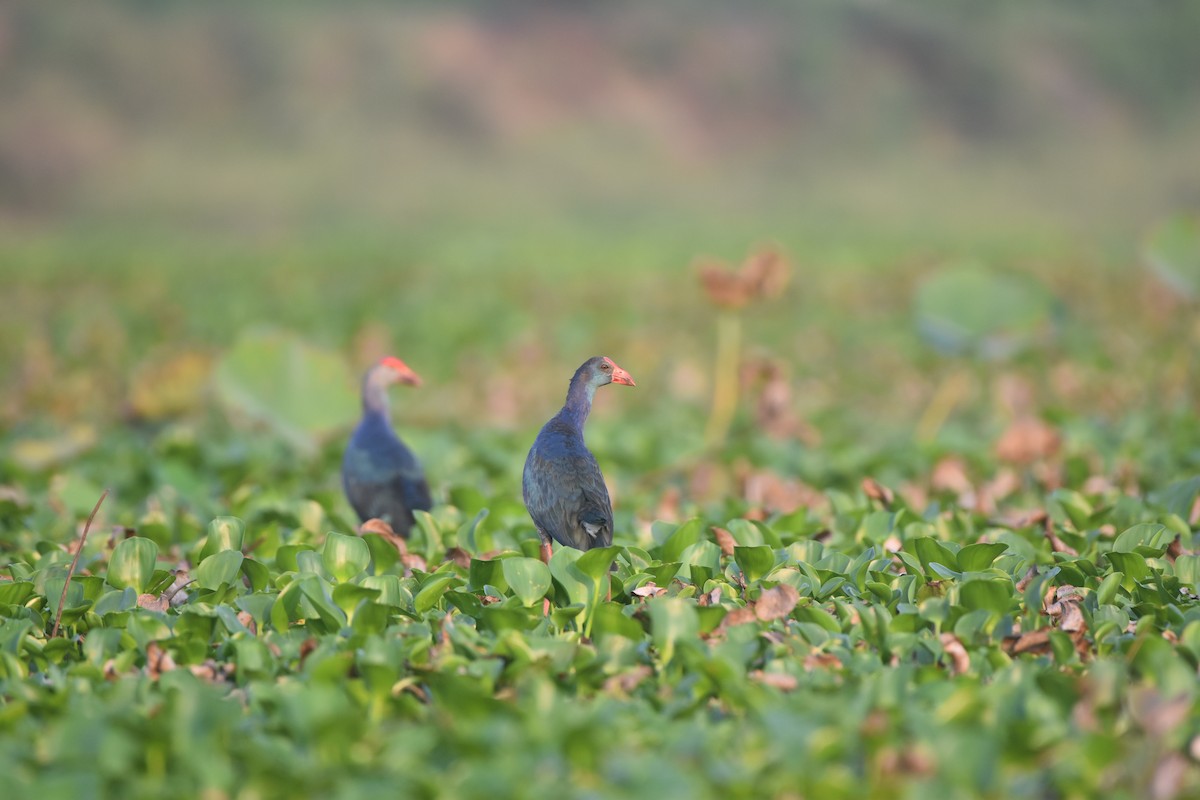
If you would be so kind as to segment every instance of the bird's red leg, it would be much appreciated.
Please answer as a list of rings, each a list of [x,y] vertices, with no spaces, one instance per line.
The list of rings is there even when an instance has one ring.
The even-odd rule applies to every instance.
[[[543,538],[540,549],[540,554],[541,560],[548,566],[552,555],[552,546],[548,540]],[[543,610],[544,616],[549,616],[550,612],[550,600],[548,598],[544,599]]]

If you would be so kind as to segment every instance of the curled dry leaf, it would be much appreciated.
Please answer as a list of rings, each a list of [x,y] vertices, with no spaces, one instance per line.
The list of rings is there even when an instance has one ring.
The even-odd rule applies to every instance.
[[[736,541],[732,534],[727,530],[718,526],[713,526],[712,530],[717,543],[720,547],[722,554],[728,556],[732,556],[737,545]]]
[[[1000,460],[1019,465],[1029,465],[1048,458],[1056,454],[1061,446],[1061,438],[1057,430],[1044,421],[1034,417],[1024,417],[1014,421],[998,440],[995,447],[996,455]]]
[[[717,629],[720,630],[738,625],[754,622],[757,618],[755,610],[749,607],[737,607],[726,614]]]
[[[647,665],[642,664],[607,678],[604,683],[605,692],[628,694],[653,674],[653,670]]]
[[[237,615],[237,619],[253,634],[257,635],[257,627],[253,617],[247,611],[240,611]]]
[[[666,594],[667,589],[663,587],[659,587],[652,581],[648,581],[632,590],[631,594],[639,597],[648,598],[660,596]]]
[[[1042,655],[1049,654],[1052,650],[1049,635],[1049,628],[1020,634],[1019,636],[1005,638],[1002,647],[1008,655],[1014,656],[1029,653],[1035,655]]]
[[[766,672],[762,670],[754,670],[747,674],[750,679],[767,686],[783,691],[792,691],[796,689],[798,685],[798,681],[796,677],[787,673],[771,672]]]
[[[799,592],[789,584],[781,583],[763,592],[754,609],[755,614],[759,620],[768,621],[787,617],[797,605],[799,598]]]
[[[1047,516],[1044,521],[1044,532],[1052,548],[1056,552],[1062,552],[1071,555],[1078,555],[1078,552],[1072,547],[1064,542],[1058,535],[1055,529],[1053,521]]]
[[[831,653],[826,652],[814,651],[806,655],[803,662],[803,665],[806,671],[813,671],[817,669],[839,669],[843,666],[841,660]]]
[[[1192,702],[1188,695],[1183,693],[1170,697],[1164,697],[1156,688],[1145,687],[1135,691],[1130,698],[1130,714],[1142,729],[1156,737],[1163,737],[1174,731],[1188,719],[1192,706]]]
[[[138,606],[148,610],[160,612],[166,612],[169,607],[169,602],[165,594],[162,596],[158,596],[151,594],[144,593],[138,595],[137,602]]]
[[[974,487],[967,474],[966,462],[958,456],[945,456],[935,464],[930,479],[931,487],[937,491],[947,491],[959,494],[966,494],[973,493]]]
[[[1170,752],[1163,756],[1155,768],[1150,788],[1150,800],[1172,800],[1180,796],[1184,780],[1191,767],[1185,757],[1177,752]]]
[[[763,249],[748,256],[735,272],[722,263],[710,260],[700,263],[697,268],[698,277],[704,290],[713,304],[721,308],[733,310],[739,309],[756,300],[777,297],[786,286],[789,276],[789,268],[785,258],[777,250]]]
[[[464,550],[458,547],[454,547],[447,550],[445,557],[445,561],[451,561],[463,569],[470,569],[471,556]]]
[[[177,666],[169,652],[156,642],[150,642],[146,649],[146,673],[152,679],[156,680],[164,672],[174,670]]]
[[[881,484],[873,478],[868,476],[864,478],[861,483],[862,488],[867,497],[883,504],[885,508],[889,508],[894,504],[895,496],[893,491],[887,487]]]
[[[940,640],[947,656],[951,659],[951,672],[955,675],[961,675],[970,670],[970,658],[962,642],[953,633],[941,633]]]

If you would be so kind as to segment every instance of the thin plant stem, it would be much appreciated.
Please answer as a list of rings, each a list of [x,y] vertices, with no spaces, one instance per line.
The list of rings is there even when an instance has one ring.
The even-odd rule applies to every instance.
[[[100,507],[108,495],[110,490],[105,489],[95,505],[84,526],[79,543],[71,563],[69,569],[59,601],[58,607],[51,633],[49,638],[56,638],[59,629],[70,582],[75,571],[93,521],[97,514]]]
[[[738,398],[739,367],[741,343],[741,316],[735,311],[720,311],[717,317],[717,340],[712,407],[704,437],[706,449],[718,446],[725,440],[735,412]]]

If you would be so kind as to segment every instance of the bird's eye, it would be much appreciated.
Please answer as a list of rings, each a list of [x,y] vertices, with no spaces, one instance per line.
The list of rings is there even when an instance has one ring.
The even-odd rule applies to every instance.
[[[601,368],[605,371],[611,371],[612,368],[610,364],[606,363],[602,363]]]

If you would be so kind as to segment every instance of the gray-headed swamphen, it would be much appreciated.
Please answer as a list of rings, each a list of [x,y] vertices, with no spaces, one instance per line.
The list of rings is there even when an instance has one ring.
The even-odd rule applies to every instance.
[[[628,373],[608,358],[598,356],[590,359],[580,366],[571,380],[564,407],[539,431],[525,462],[523,476],[523,493],[524,501],[541,539],[541,559],[548,563],[551,555],[551,539],[581,550],[611,545],[613,529],[611,501],[597,461],[585,444],[583,430],[597,388],[610,383],[634,386],[634,382]]]
[[[418,387],[422,379],[399,358],[385,357],[366,372],[362,385],[362,417],[351,437],[343,458],[342,471],[343,486],[348,500],[362,521],[377,518],[388,523],[396,534],[406,537],[414,521],[413,510],[429,510],[432,504],[429,489],[420,462],[395,433],[389,416],[388,387],[398,383]]]

